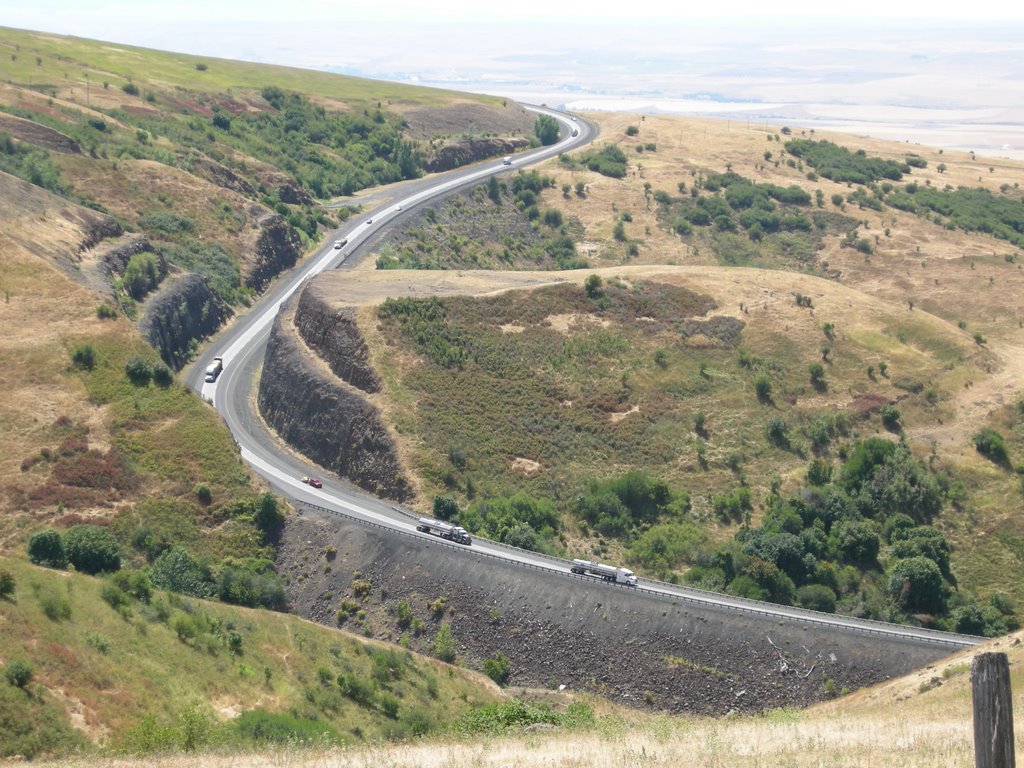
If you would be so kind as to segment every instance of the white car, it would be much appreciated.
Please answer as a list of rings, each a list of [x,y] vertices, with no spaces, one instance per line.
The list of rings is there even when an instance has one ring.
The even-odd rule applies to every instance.
[[[401,211],[402,209],[402,204],[401,206],[400,204],[395,207],[395,211]]]
[[[334,250],[335,249],[340,249],[345,245],[347,241],[345,240],[336,240],[333,245]]]

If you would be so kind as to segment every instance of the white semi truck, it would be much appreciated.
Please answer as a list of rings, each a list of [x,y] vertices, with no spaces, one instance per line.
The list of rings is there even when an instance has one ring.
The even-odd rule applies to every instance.
[[[575,574],[596,576],[606,581],[633,586],[637,586],[637,578],[631,570],[600,563],[596,563],[580,559],[573,559],[570,571]]]
[[[206,368],[205,375],[205,382],[215,382],[224,368],[222,357],[214,357],[212,363]]]
[[[471,537],[464,528],[441,521],[422,517],[418,519],[416,530],[422,532],[437,535],[444,539],[469,546],[472,542]]]

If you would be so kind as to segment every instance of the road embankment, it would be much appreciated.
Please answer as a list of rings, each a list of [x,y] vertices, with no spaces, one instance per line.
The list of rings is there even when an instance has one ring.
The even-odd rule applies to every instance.
[[[258,408],[264,419],[289,445],[339,476],[378,496],[403,501],[411,497],[412,492],[401,466],[392,440],[376,407],[368,401],[365,392],[330,372],[311,352],[300,336],[294,324],[296,302],[294,298],[283,307],[275,319],[267,345],[258,391]]]
[[[288,580],[293,609],[306,618],[395,642],[404,636],[413,649],[429,653],[441,622],[451,624],[461,664],[477,668],[501,651],[511,661],[510,685],[557,687],[597,692],[619,702],[671,711],[721,715],[732,711],[759,711],[780,707],[802,706],[924,667],[957,649],[913,640],[700,605],[582,577],[564,575],[492,558],[468,548],[378,528],[307,509],[286,524],[279,551],[279,570]]]

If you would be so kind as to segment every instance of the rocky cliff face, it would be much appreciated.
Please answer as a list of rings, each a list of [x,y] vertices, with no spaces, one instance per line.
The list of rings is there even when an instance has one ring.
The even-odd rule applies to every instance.
[[[154,252],[154,248],[148,239],[143,235],[127,234],[114,241],[102,244],[97,249],[97,256],[107,273],[112,277],[122,277],[132,256],[145,252]],[[158,255],[161,274],[167,274],[167,266],[162,256]]]
[[[490,138],[481,138],[462,141],[440,147],[433,158],[426,163],[426,169],[431,172],[437,172],[449,170],[474,162],[490,158],[509,154],[518,149],[524,148],[530,144],[526,139]]]
[[[381,384],[380,379],[369,363],[367,346],[356,325],[356,308],[333,309],[320,296],[314,284],[306,288],[300,296],[296,309],[294,324],[305,343],[317,353],[338,377],[352,386],[369,393],[380,392]]]
[[[264,418],[289,444],[318,463],[376,495],[402,501],[411,497],[411,490],[402,470],[393,444],[379,413],[360,390],[328,374],[310,361],[290,323],[291,310],[285,306],[276,318],[267,347],[258,393],[258,406]]]
[[[195,340],[200,340],[217,330],[227,315],[229,310],[212,291],[205,277],[190,273],[176,280],[167,280],[154,296],[147,301],[144,313],[139,325],[140,330],[147,340],[158,351],[165,363],[179,370],[188,360],[190,344]]]
[[[349,595],[353,570],[372,583],[373,595],[359,605],[368,615],[363,630],[392,643],[407,632],[413,650],[428,652],[439,622],[449,622],[458,646],[459,662],[476,669],[499,652],[511,659],[511,685],[593,691],[621,703],[654,709],[712,715],[806,705],[824,700],[841,688],[854,689],[920,668],[952,652],[949,647],[825,627],[753,612],[723,611],[675,597],[660,596],[593,579],[521,567],[485,556],[474,547],[457,547],[412,534],[400,534],[300,505],[300,515],[288,519],[278,553],[278,571],[288,579],[292,608],[301,616],[336,627],[340,601]],[[394,607],[403,600],[428,630],[419,637],[396,624]],[[429,611],[427,602],[443,596],[448,609],[440,616]],[[332,568],[324,568],[326,551],[332,552]]]
[[[197,152],[193,152],[186,157],[183,162],[190,172],[220,187],[234,191],[251,198],[255,198],[259,192],[251,183],[233,171],[208,157]]]
[[[269,213],[259,220],[260,231],[254,247],[255,257],[251,262],[245,280],[246,286],[261,293],[269,282],[284,270],[293,267],[302,254],[301,242],[297,233],[281,216],[275,213]]]

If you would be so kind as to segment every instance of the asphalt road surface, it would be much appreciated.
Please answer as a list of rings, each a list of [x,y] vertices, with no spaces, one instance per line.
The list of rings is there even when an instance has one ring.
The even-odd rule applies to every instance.
[[[504,165],[500,159],[394,186],[389,204],[362,213],[329,236],[322,247],[289,272],[280,276],[265,296],[208,344],[206,349],[185,374],[186,382],[221,413],[239,446],[242,458],[280,494],[322,515],[339,514],[413,535],[439,537],[415,531],[415,516],[344,481],[322,475],[303,458],[280,447],[254,409],[253,393],[271,326],[281,304],[314,276],[325,270],[343,268],[346,260],[359,258],[362,246],[375,234],[397,222],[410,210],[494,175],[510,173],[590,142],[597,134],[596,128],[585,120],[542,107],[526,107],[536,113],[552,115],[561,123],[561,139],[554,145],[514,155],[512,165]],[[774,616],[786,620],[842,627],[870,635],[899,637],[931,645],[946,645],[952,650],[977,644],[980,638],[851,618],[749,600],[642,579],[637,587],[629,587],[734,611]],[[473,539],[474,552],[570,575],[569,561],[522,550],[481,539]],[[215,383],[204,382],[204,371],[215,355],[224,358],[224,370]],[[323,489],[315,489],[301,482],[301,477],[313,474],[323,479]],[[334,241],[348,239],[342,249],[333,248]]]

